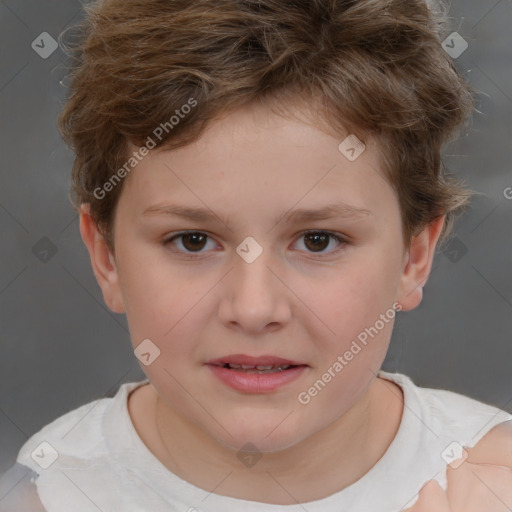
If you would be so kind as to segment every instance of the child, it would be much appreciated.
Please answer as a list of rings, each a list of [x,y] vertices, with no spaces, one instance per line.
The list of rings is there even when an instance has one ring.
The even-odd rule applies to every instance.
[[[443,173],[441,150],[471,115],[474,95],[440,44],[443,9],[424,0],[312,0],[308,2],[254,1],[105,0],[88,8],[68,101],[59,121],[61,132],[76,153],[73,184],[81,232],[106,303],[112,311],[127,315],[134,351],[148,379],[122,385],[114,398],[102,398],[59,417],[26,441],[10,474],[14,489],[2,502],[6,510],[89,511],[328,511],[381,512],[437,510],[496,511],[512,506],[512,416],[492,406],[452,392],[417,387],[408,376],[381,371],[396,314],[419,306],[439,240],[447,234],[455,214],[468,202],[469,192]]]

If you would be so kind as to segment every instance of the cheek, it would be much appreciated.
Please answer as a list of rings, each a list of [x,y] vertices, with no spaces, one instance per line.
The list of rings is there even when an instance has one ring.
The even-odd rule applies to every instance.
[[[360,253],[356,260],[352,261],[332,272],[328,279],[316,288],[316,292],[310,290],[307,295],[312,310],[320,312],[321,319],[330,327],[332,337],[340,338],[346,341],[356,336],[361,330],[374,324],[394,303],[399,280],[399,269],[396,257],[378,258],[373,254],[366,254]]]
[[[208,283],[189,275],[177,266],[173,266],[165,261],[165,255],[147,251],[135,249],[125,253],[118,266],[119,275],[131,337],[135,346],[144,338],[154,339],[158,344],[170,349],[169,341],[181,330],[182,324],[186,324],[188,328],[193,327],[194,323],[189,325],[189,317],[193,317],[200,308],[196,308],[208,287]]]
[[[318,300],[312,309],[321,312],[322,319],[335,334],[316,322],[316,337],[314,331],[309,334],[316,345],[318,357],[316,361],[314,374],[303,390],[303,401],[299,401],[301,408],[308,400],[307,411],[312,414],[317,410],[319,414],[325,415],[327,410],[331,420],[350,407],[360,398],[379,370],[386,355],[397,309],[395,298],[399,274],[396,254],[388,257],[377,258],[374,250],[365,254],[362,250],[358,255],[358,259],[340,270],[329,282],[322,287],[322,292],[314,295]]]
[[[200,317],[201,313],[201,297],[205,294],[203,289],[192,290],[192,284],[186,293],[182,292],[179,287],[167,286],[160,288],[157,282],[153,288],[149,282],[144,282],[144,289],[138,293],[131,293],[127,308],[127,314],[131,335],[134,343],[141,338],[151,338],[168,352],[175,353],[177,348],[183,352],[184,344],[176,345],[175,340],[180,339],[184,340],[194,338],[196,331],[203,321]],[[139,289],[135,282],[132,290]]]

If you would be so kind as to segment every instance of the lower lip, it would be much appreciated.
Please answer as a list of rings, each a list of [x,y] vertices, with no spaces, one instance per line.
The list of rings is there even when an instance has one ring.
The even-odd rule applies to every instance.
[[[259,393],[272,392],[296,379],[305,371],[307,367],[303,365],[290,368],[281,372],[269,373],[247,373],[218,366],[211,365],[207,365],[211,370],[215,376],[221,380],[225,384],[236,390],[248,393]]]

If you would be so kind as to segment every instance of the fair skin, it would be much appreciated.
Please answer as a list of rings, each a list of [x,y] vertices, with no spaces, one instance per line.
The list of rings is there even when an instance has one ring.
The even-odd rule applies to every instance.
[[[106,303],[115,312],[126,313],[134,348],[148,337],[160,350],[160,356],[144,370],[150,382],[130,395],[129,410],[134,426],[151,452],[172,472],[199,487],[225,496],[284,505],[316,500],[343,489],[365,475],[384,454],[398,431],[403,409],[401,388],[376,376],[388,347],[394,320],[388,321],[360,352],[306,406],[296,398],[318,380],[359,335],[398,302],[403,311],[414,309],[420,302],[444,219],[429,224],[405,249],[397,195],[383,176],[377,142],[369,138],[364,152],[352,163],[337,150],[341,139],[308,123],[279,116],[262,106],[250,106],[216,120],[196,143],[173,150],[154,150],[140,162],[125,181],[114,218],[114,252],[109,249],[84,205],[81,215],[81,232]],[[305,368],[298,378],[271,392],[247,393],[228,387],[215,376],[206,362],[232,354],[270,355],[299,362]],[[284,213],[301,208],[316,210],[328,204],[341,202],[352,207],[344,215],[323,220],[277,221]],[[209,220],[192,220],[170,215],[168,205],[206,209],[216,217]],[[252,263],[247,263],[235,250],[250,235],[264,250]],[[246,467],[236,454],[249,441],[264,455],[254,466]],[[345,244],[328,237],[317,252],[304,230],[342,236]],[[198,241],[182,238],[168,240],[182,230],[193,230],[208,236]]]
[[[512,510],[512,420],[498,425],[486,434],[474,448],[466,450],[469,457],[462,463],[447,468],[447,488],[445,492],[435,480],[428,481],[420,492],[418,499],[412,508],[408,508],[403,512],[507,512]]]

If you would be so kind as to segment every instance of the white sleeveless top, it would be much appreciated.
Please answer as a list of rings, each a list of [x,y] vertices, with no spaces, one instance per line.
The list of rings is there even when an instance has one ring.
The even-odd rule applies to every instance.
[[[445,490],[447,464],[460,457],[461,446],[471,448],[490,430],[499,423],[512,419],[512,415],[490,405],[450,391],[417,387],[407,375],[381,371],[378,376],[397,383],[404,391],[404,411],[397,434],[386,452],[370,471],[349,487],[322,499],[297,505],[275,505],[226,497],[199,488],[173,474],[151,453],[137,434],[128,412],[127,401],[129,393],[148,380],[123,384],[113,398],[102,398],[69,412],[47,425],[27,441],[20,450],[16,465],[3,476],[1,488],[8,490],[17,487],[5,500],[0,500],[0,511],[17,512],[15,498],[23,488],[41,501],[38,509],[50,512],[122,511],[127,512],[231,512],[338,512],[342,510],[362,512],[396,512],[412,506],[417,501],[419,490],[428,481],[435,478]],[[9,503],[11,508],[2,508],[2,503]]]

